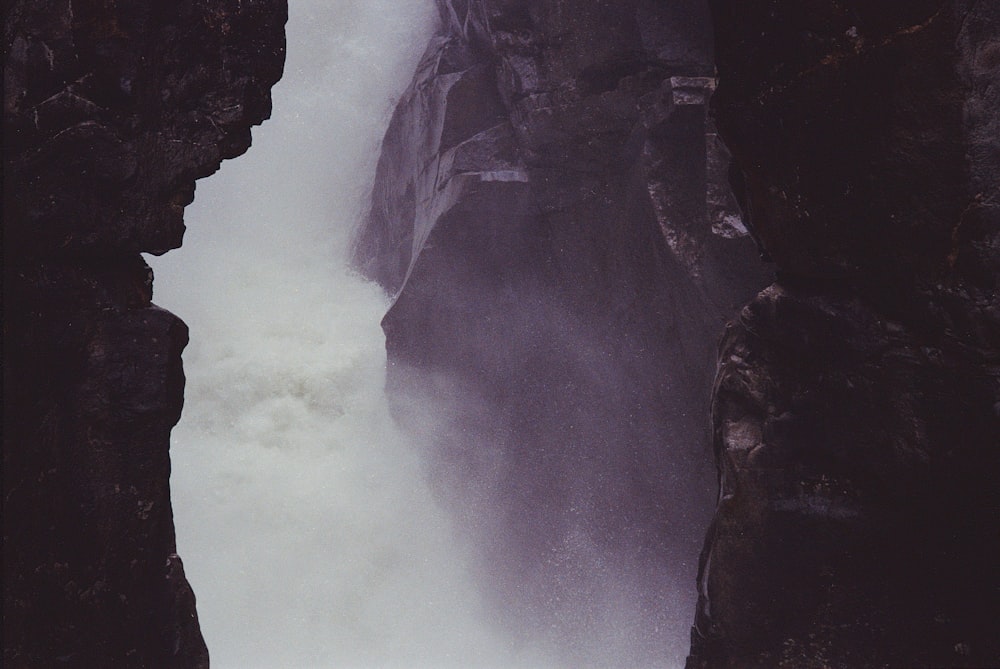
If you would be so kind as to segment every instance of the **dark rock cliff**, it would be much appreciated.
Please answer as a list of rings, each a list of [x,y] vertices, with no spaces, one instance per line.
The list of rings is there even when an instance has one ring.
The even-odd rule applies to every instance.
[[[1000,373],[1000,50],[1000,5],[994,2],[939,0],[901,3],[713,1],[719,86],[713,104],[720,132],[733,153],[753,226],[779,270],[779,280],[750,303],[724,337],[714,395],[713,420],[722,491],[702,561],[701,596],[689,668],[930,667],[992,667],[1000,665]]]
[[[428,426],[436,472],[495,560],[485,570],[513,609],[569,638],[602,622],[590,599],[609,594],[591,576],[598,571],[639,588],[615,591],[650,608],[668,606],[662,579],[686,553],[683,526],[701,522],[706,482],[697,468],[702,392],[723,322],[763,281],[746,228],[778,269],[778,281],[752,300],[722,337],[711,410],[721,494],[702,557],[690,667],[794,667],[995,666],[999,661],[1000,565],[1000,306],[996,293],[1000,254],[1000,48],[997,3],[951,0],[903,3],[711,1],[719,84],[712,115],[736,161],[729,174],[744,215],[735,216],[722,179],[727,159],[703,110],[713,75],[708,19],[701,3],[439,1],[443,23],[387,133],[370,216],[358,239],[356,264],[398,296],[385,321],[392,387],[402,415],[418,425],[418,404],[433,398],[451,412],[445,426]]]
[[[399,415],[428,436],[432,473],[482,552],[484,580],[517,624],[546,630],[557,644],[574,647],[576,664],[640,663],[662,659],[669,637],[686,634],[694,604],[694,564],[715,493],[706,432],[715,343],[728,319],[769,280],[725,184],[728,158],[706,118],[706,103],[714,84],[708,9],[702,2],[440,1],[442,23],[394,116],[383,145],[370,214],[357,239],[355,264],[396,297],[384,321],[390,363],[389,384]],[[423,408],[432,404],[438,415],[428,421]]]
[[[182,321],[151,303],[152,277],[139,252],[161,253],[181,245],[184,206],[193,198],[195,179],[214,173],[223,159],[237,156],[250,146],[250,127],[270,115],[269,89],[283,71],[285,6],[282,0],[195,0],[119,3],[109,0],[35,0],[4,3],[4,602],[4,667],[205,667],[209,659],[198,626],[192,593],[175,550],[169,491],[169,434],[181,411],[184,379],[179,356],[188,336]]]

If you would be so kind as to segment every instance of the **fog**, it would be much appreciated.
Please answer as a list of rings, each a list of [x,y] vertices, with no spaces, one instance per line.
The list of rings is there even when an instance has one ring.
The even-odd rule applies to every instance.
[[[286,74],[275,88],[273,118],[255,131],[252,150],[198,185],[183,248],[151,261],[156,275],[154,301],[185,319],[192,337],[184,356],[187,384],[183,417],[172,434],[172,491],[178,547],[196,595],[201,623],[215,669],[288,667],[576,667],[549,634],[516,634],[474,578],[476,551],[464,544],[453,506],[442,507],[440,491],[431,491],[424,449],[394,423],[384,392],[386,359],[380,321],[390,304],[379,288],[346,269],[351,236],[366,208],[381,139],[396,99],[403,92],[435,24],[432,0],[291,0]],[[593,666],[637,666],[616,648],[584,652]],[[604,616],[596,640],[616,637],[615,622]],[[664,660],[681,661],[683,638],[662,652]],[[682,598],[673,617],[686,621],[692,608]],[[621,643],[628,643],[642,622],[631,620]],[[687,565],[683,586],[693,591],[693,566]],[[426,431],[434,432],[435,415],[422,416]],[[660,644],[661,630],[649,633]]]

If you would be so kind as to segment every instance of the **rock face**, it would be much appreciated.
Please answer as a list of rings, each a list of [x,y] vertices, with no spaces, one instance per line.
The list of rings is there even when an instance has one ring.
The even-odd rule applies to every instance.
[[[139,2],[45,0],[4,4],[4,667],[205,667],[209,661],[195,613],[194,598],[175,550],[169,491],[169,433],[180,414],[184,381],[180,356],[188,335],[182,321],[152,304],[152,277],[139,252],[161,253],[181,245],[183,207],[192,200],[195,179],[213,173],[223,159],[241,154],[250,145],[250,127],[270,115],[269,87],[280,77],[283,62],[285,6],[280,0]]]
[[[1000,570],[1000,298],[1000,86],[1000,4],[955,0],[902,3],[821,2],[817,3],[713,1],[719,86],[713,104],[719,130],[732,151],[754,229],[779,269],[779,280],[750,303],[723,338],[713,403],[714,438],[723,489],[702,560],[700,603],[688,668],[819,667],[983,667],[1000,665]]]
[[[715,341],[729,317],[767,282],[754,243],[747,235],[725,183],[728,157],[706,120],[706,102],[714,85],[708,10],[701,2],[439,1],[442,23],[395,114],[383,145],[370,214],[357,239],[355,264],[397,297],[383,322],[390,362],[389,385],[400,416],[428,437],[432,473],[485,556],[484,577],[511,616],[525,626],[550,630],[555,643],[576,647],[575,666],[621,664],[627,652],[640,664],[663,656],[669,635],[687,627],[694,601],[692,568],[714,495],[706,430]],[[435,418],[422,413],[428,403],[437,406]]]

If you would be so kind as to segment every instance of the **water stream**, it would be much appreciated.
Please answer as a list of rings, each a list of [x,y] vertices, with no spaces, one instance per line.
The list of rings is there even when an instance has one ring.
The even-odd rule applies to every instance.
[[[381,289],[347,270],[348,244],[369,200],[380,143],[395,101],[404,90],[436,23],[433,0],[291,0],[286,73],[274,90],[273,118],[255,131],[252,150],[201,182],[186,215],[188,229],[183,248],[150,261],[156,273],[154,301],[187,321],[192,337],[184,356],[187,381],[184,415],[172,434],[172,493],[179,550],[197,596],[200,620],[215,669],[398,668],[529,669],[636,664],[624,658],[635,638],[663,639],[664,632],[627,620],[633,605],[599,604],[597,611],[621,609],[622,620],[603,620],[594,634],[557,650],[540,641],[560,636],[540,633],[536,639],[505,633],[501,615],[487,607],[471,576],[471,559],[431,491],[416,448],[391,420],[384,391],[386,359],[380,321],[389,304]],[[663,648],[662,660],[684,658],[687,605],[677,642]]]
[[[369,195],[379,143],[396,97],[404,90],[433,28],[435,13],[431,0],[291,0],[286,74],[274,90],[274,118],[255,130],[252,150],[198,185],[183,248],[153,260],[156,303],[178,313],[190,326],[192,340],[184,355],[188,380],[184,415],[172,434],[172,487],[179,548],[198,599],[200,619],[215,669],[338,667],[484,667],[536,666],[541,660],[496,633],[467,574],[465,557],[453,539],[447,515],[434,503],[415,452],[391,421],[383,391],[385,356],[379,321],[388,305],[382,291],[346,270],[347,244]]]

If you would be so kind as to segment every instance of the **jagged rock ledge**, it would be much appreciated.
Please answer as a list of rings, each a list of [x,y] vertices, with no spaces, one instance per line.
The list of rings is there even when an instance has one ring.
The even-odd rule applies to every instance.
[[[12,669],[46,667],[207,667],[208,659],[191,592],[175,549],[169,490],[169,432],[181,413],[184,378],[179,355],[188,338],[180,319],[152,304],[152,277],[139,252],[162,253],[181,244],[184,206],[193,198],[194,182],[250,147],[250,128],[270,115],[270,89],[283,72],[285,5],[284,0],[217,0],[119,3],[90,0],[15,0],[4,4],[4,666]]]
[[[355,264],[396,297],[384,321],[390,365],[389,387],[399,415],[415,429],[425,428],[438,489],[483,552],[484,580],[516,626],[544,630],[572,654],[577,666],[657,662],[674,638],[685,636],[694,602],[693,565],[714,495],[706,430],[715,341],[728,318],[769,280],[725,182],[728,158],[704,112],[714,84],[707,6],[698,2],[438,1],[442,22],[394,116],[384,141],[369,215],[357,239]],[[429,403],[448,419],[428,424],[423,413]]]
[[[955,0],[892,3],[713,0],[719,85],[713,104],[717,124],[739,167],[736,174],[758,237],[779,268],[779,281],[750,302],[723,339],[713,404],[714,437],[721,478],[720,501],[704,552],[690,669],[950,667],[1000,667],[1000,512],[1000,298],[1000,4]]]

